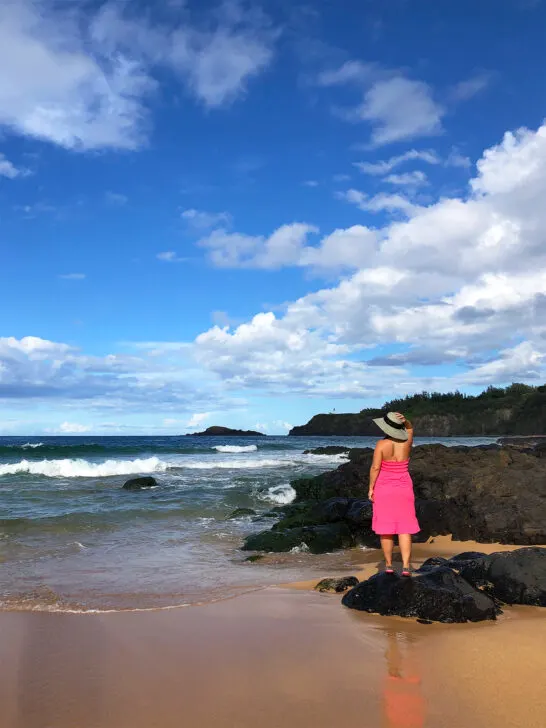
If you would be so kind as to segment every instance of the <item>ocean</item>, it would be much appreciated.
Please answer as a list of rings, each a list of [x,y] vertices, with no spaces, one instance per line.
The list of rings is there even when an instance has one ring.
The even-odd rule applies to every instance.
[[[325,568],[343,568],[345,555],[316,557],[301,551],[269,557],[265,563],[249,563],[240,547],[246,535],[271,527],[273,520],[263,515],[273,507],[291,502],[296,495],[289,482],[299,477],[316,475],[344,463],[345,457],[307,454],[303,451],[327,445],[374,446],[377,438],[304,438],[282,437],[252,438],[158,437],[4,437],[0,438],[0,608],[60,611],[99,611],[163,608],[194,604],[231,597],[242,592],[322,574]],[[157,487],[134,492],[121,489],[127,479],[142,474],[156,477]],[[494,443],[495,438],[417,438],[416,443],[439,442],[449,445]],[[226,518],[237,508],[253,508],[257,515],[233,519]]]

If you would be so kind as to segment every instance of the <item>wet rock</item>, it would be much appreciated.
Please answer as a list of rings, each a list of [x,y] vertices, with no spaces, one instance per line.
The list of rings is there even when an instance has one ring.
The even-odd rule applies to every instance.
[[[264,554],[254,554],[245,558],[245,562],[255,563],[263,559],[264,558]]]
[[[335,455],[339,454],[348,453],[350,449],[349,447],[337,446],[327,446],[323,447],[319,447],[314,449],[305,450],[303,454],[329,455]]]
[[[348,548],[355,545],[355,540],[349,528],[343,523],[336,523],[305,527],[298,527],[281,530],[277,529],[256,534],[247,537],[242,548],[247,551],[287,552],[304,544],[312,554],[327,553],[342,548]]]
[[[380,573],[361,583],[346,594],[341,603],[350,608],[385,615],[395,615],[439,622],[472,622],[495,619],[499,610],[491,598],[473,587],[460,576],[444,565],[409,578]]]
[[[357,578],[353,576],[348,577],[334,578],[327,578],[322,580],[315,586],[315,590],[322,592],[329,592],[342,593],[353,587],[357,586],[359,582]]]
[[[256,516],[256,511],[252,509],[248,508],[238,508],[232,512],[229,516],[227,516],[226,520],[236,519],[244,517],[252,516]]]
[[[158,485],[157,481],[152,476],[143,477],[133,478],[125,482],[122,488],[128,490],[135,491],[154,487]]]

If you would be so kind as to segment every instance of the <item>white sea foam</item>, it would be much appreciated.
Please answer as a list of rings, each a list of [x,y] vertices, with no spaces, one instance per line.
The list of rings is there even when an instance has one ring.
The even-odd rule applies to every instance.
[[[298,546],[296,546],[291,549],[290,548],[290,553],[294,554],[303,553],[308,553],[310,549],[309,549],[308,545],[304,542],[303,542]]]
[[[259,448],[255,445],[244,446],[224,445],[214,446],[215,450],[222,453],[235,453],[256,452]]]
[[[348,454],[344,453],[336,454],[332,455],[324,454],[311,454],[313,453],[304,455],[305,460],[309,462],[314,462],[318,464],[329,463],[344,463],[348,461]]]
[[[169,463],[163,461],[156,457],[151,457],[146,459],[124,460],[110,460],[100,463],[92,463],[82,459],[68,459],[33,461],[24,460],[14,463],[0,465],[0,476],[22,474],[26,473],[34,475],[41,475],[49,477],[105,477],[118,475],[163,472],[169,468]]]
[[[207,462],[201,461],[185,462],[177,464],[177,467],[182,467],[190,469],[204,470],[217,469],[249,469],[266,468],[288,466],[293,466],[295,462],[288,460],[269,460],[265,459],[241,460],[234,460],[213,461],[213,460]]]
[[[262,494],[262,497],[267,500],[281,505],[290,504],[295,499],[297,494],[294,488],[289,484],[284,484],[282,485],[274,486],[270,488]]]
[[[22,449],[35,449],[43,446],[45,444],[41,442],[38,443],[26,443],[21,446]]]

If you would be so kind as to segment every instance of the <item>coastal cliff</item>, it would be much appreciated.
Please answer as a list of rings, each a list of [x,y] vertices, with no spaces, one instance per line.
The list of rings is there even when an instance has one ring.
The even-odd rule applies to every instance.
[[[313,417],[307,424],[293,428],[288,434],[292,436],[375,436],[379,433],[372,420],[388,411],[401,411],[411,420],[418,435],[434,437],[472,436],[535,435],[546,433],[546,385],[535,387],[517,383],[505,388],[490,387],[477,396],[467,395],[457,392],[445,394],[435,393],[424,393],[388,402],[380,409],[365,409],[358,413],[320,414]]]

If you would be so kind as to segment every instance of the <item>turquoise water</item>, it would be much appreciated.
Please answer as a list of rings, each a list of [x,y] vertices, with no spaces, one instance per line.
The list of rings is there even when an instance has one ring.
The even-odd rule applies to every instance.
[[[226,597],[251,588],[300,578],[323,567],[324,559],[297,553],[281,557],[274,564],[249,564],[238,548],[247,534],[270,527],[271,519],[246,518],[225,520],[236,507],[252,508],[260,515],[276,505],[290,502],[294,495],[289,481],[337,467],[344,460],[343,456],[304,455],[304,450],[326,445],[341,444],[353,447],[374,446],[376,438],[301,438],[97,437],[11,438],[0,437],[0,608],[99,610],[165,607]],[[151,473],[159,483],[155,489],[133,492],[121,489],[128,477]],[[495,441],[487,438],[423,440],[459,444],[477,444]]]

